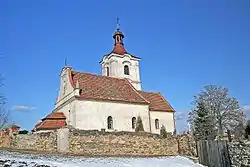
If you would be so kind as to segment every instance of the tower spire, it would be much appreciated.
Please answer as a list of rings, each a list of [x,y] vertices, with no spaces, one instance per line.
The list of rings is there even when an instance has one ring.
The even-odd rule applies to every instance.
[[[123,54],[127,53],[124,47],[123,40],[124,36],[122,32],[120,30],[120,26],[119,19],[117,16],[116,31],[113,36],[114,42],[114,48],[112,52],[113,53],[114,53],[121,55],[125,55]]]
[[[116,27],[117,25],[116,30],[119,31],[120,31],[120,28],[119,17],[117,17],[117,22]]]
[[[66,68],[67,64],[67,56],[64,61],[64,65]]]

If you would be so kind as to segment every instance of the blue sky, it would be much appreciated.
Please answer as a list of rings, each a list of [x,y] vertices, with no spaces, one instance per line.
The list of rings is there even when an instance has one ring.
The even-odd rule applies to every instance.
[[[7,108],[11,109],[11,119],[26,129],[31,129],[40,118],[52,111],[59,88],[59,73],[64,64],[65,56],[68,60],[68,64],[76,70],[101,74],[99,62],[103,55],[110,52],[113,46],[112,36],[116,26],[116,16],[120,18],[121,29],[125,36],[125,46],[128,52],[142,58],[141,65],[141,77],[143,89],[147,91],[159,91],[165,96],[176,110],[178,115],[177,126],[180,131],[186,128],[185,116],[191,105],[192,98],[207,84],[217,84],[228,88],[230,95],[237,98],[246,111],[250,112],[250,58],[250,0],[244,0],[239,1],[227,0],[217,1],[213,0],[169,1],[135,1],[131,0],[123,1],[112,0],[106,1],[93,0],[89,1],[68,1],[56,0],[52,1],[46,0],[42,1],[22,0],[2,0],[0,4],[0,69],[5,78],[5,86],[3,90],[8,99]]]

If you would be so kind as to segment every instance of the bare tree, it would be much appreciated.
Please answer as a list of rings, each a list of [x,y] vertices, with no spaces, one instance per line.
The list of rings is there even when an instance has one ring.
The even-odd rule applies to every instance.
[[[5,97],[1,92],[0,94],[0,129],[4,127],[5,124],[7,124],[9,115],[8,111],[5,109],[5,105],[7,101]],[[0,89],[3,85],[3,79],[0,75]]]
[[[199,103],[203,103],[205,107],[209,112],[210,117],[211,116],[213,124],[218,131],[219,135],[222,136],[226,130],[231,130],[237,127],[241,123],[245,124],[246,118],[236,98],[228,96],[228,89],[220,86],[213,85],[209,85],[204,87],[204,91],[203,89],[198,95],[194,96],[194,98],[193,102],[196,107]],[[192,126],[194,123],[194,119],[196,114],[194,109],[189,115],[189,121]]]

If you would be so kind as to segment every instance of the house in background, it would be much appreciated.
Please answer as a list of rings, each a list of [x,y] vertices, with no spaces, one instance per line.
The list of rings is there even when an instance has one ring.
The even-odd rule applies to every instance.
[[[47,116],[40,121],[40,122],[36,124],[34,128],[33,127],[32,132],[44,132],[53,131],[53,130],[61,128],[66,126],[67,125],[66,120],[66,119],[65,115],[61,112],[53,112]]]
[[[8,125],[5,127],[1,129],[0,130],[0,137],[4,135],[9,135],[18,134],[20,129],[20,127],[19,126],[14,124],[15,125]]]
[[[136,119],[140,116],[142,120],[145,132],[160,133],[160,128],[163,124],[167,131],[173,133],[175,130],[174,110],[167,100],[158,92],[149,92],[142,90],[142,84],[140,78],[140,58],[133,55],[127,52],[124,46],[123,40],[124,36],[118,26],[116,31],[113,36],[114,42],[114,48],[110,53],[105,55],[100,62],[102,75],[93,74],[89,73],[76,71],[71,68],[66,66],[61,70],[60,79],[60,85],[59,94],[56,103],[52,112],[33,128],[33,132],[41,132],[53,130],[66,126],[70,126],[77,129],[90,130],[122,131],[135,131]]]

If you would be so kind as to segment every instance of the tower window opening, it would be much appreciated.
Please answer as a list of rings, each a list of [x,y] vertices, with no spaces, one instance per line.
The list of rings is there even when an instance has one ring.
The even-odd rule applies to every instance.
[[[125,65],[124,68],[124,73],[125,75],[129,75],[129,69],[128,65]]]
[[[109,76],[109,67],[106,67],[107,76]]]

